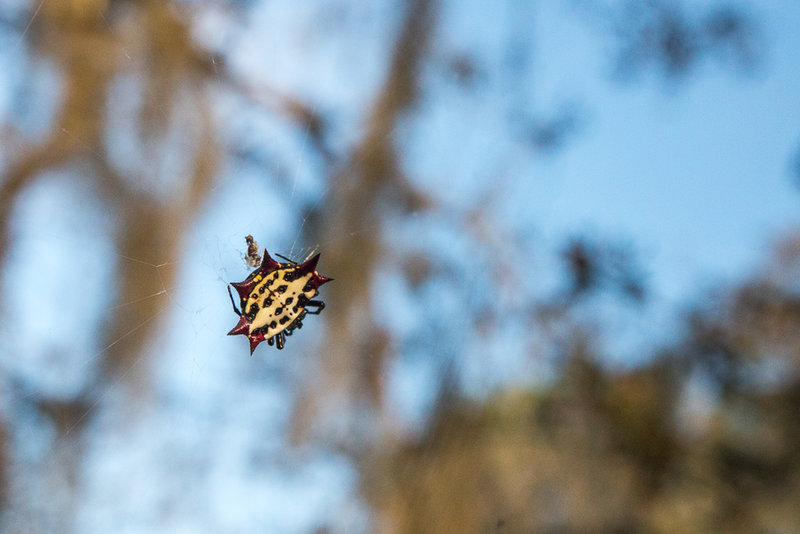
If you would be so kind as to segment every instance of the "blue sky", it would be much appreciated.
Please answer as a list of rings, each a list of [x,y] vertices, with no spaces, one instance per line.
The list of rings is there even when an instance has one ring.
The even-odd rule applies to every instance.
[[[770,244],[800,220],[800,199],[789,164],[800,143],[800,33],[793,30],[800,21],[800,5],[792,2],[757,3],[754,13],[764,41],[762,64],[750,75],[737,75],[735,70],[705,61],[697,72],[674,84],[645,72],[638,80],[626,84],[607,80],[612,67],[605,49],[597,46],[597,35],[587,40],[584,25],[572,18],[555,15],[551,27],[544,16],[540,25],[557,31],[541,33],[541,56],[559,53],[564,39],[575,45],[568,51],[573,61],[544,61],[541,80],[553,95],[578,85],[589,104],[590,122],[563,154],[543,163],[537,170],[547,177],[536,185],[535,196],[541,198],[549,211],[538,222],[556,237],[564,231],[579,231],[586,228],[632,240],[643,256],[657,290],[672,301],[692,292],[690,288],[736,278],[757,268]]]
[[[516,3],[532,14],[530,71],[508,74],[502,33],[517,21],[515,11],[496,11],[489,2],[452,0],[444,4],[433,60],[424,77],[425,100],[396,135],[414,180],[446,205],[468,206],[498,192],[497,221],[512,233],[532,231],[534,247],[555,253],[568,237],[581,233],[629,243],[640,257],[661,308],[651,318],[683,304],[700,289],[736,279],[756,269],[772,242],[797,224],[800,198],[788,169],[800,141],[800,5],[792,1],[754,3],[765,47],[761,65],[748,76],[711,61],[677,84],[648,72],[627,83],[612,80],[614,43],[565,2]],[[298,236],[297,205],[325,201],[331,187],[303,137],[269,112],[243,115],[235,98],[219,97],[217,112],[229,128],[246,126],[254,143],[269,147],[277,163],[268,169],[228,167],[199,223],[191,230],[184,257],[162,259],[181,263],[180,285],[153,297],[173,301],[162,339],[155,346],[152,410],[127,426],[134,408],[111,395],[107,415],[96,420],[87,450],[86,501],[80,520],[104,532],[121,517],[138,517],[145,528],[161,523],[157,511],[174,506],[175,529],[251,530],[268,522],[287,532],[304,532],[341,507],[350,507],[350,524],[363,524],[363,511],[349,498],[356,490],[355,468],[331,452],[305,448],[287,461],[283,454],[293,393],[312,370],[323,327],[311,320],[283,354],[264,350],[247,359],[245,340],[223,335],[235,323],[224,284],[245,277],[243,236],[250,233],[271,250],[288,251]],[[80,327],[93,322],[91,307],[60,315],[78,300],[106,311],[108,294],[100,294],[115,262],[133,260],[111,256],[106,239],[114,217],[100,212],[99,201],[56,172],[25,193],[16,211],[15,242],[4,283],[12,315],[3,327],[3,369],[52,394],[68,394],[84,385],[84,371],[102,352],[96,331]],[[333,119],[335,148],[357,140],[360,122],[381,82],[403,2],[377,2],[361,9],[338,11],[333,2],[256,1],[243,31],[210,8],[196,26],[197,39],[212,48],[234,44],[230,59],[236,71],[316,105]],[[515,98],[524,98],[531,114],[547,114],[560,105],[574,103],[584,115],[579,130],[556,154],[533,153],[508,133],[508,113]],[[418,360],[398,358],[387,372],[391,396],[410,413],[424,412],[435,374]],[[484,357],[507,379],[522,367],[519,330],[512,329],[487,352],[480,343],[462,365],[478,384],[486,373]],[[456,90],[437,70],[449,56],[464,50],[473,55],[490,80],[471,91]],[[21,49],[0,55],[0,117],[13,107],[11,82]],[[385,296],[412,313],[416,304],[388,281]],[[40,289],[53,297],[53,309],[32,310]],[[38,278],[42,266],[60,265],[44,282]],[[31,451],[22,439],[19,448],[34,457],[47,451]],[[450,253],[470,244],[453,238]],[[92,207],[63,213],[59,205]],[[124,478],[135,491],[119,487]]]

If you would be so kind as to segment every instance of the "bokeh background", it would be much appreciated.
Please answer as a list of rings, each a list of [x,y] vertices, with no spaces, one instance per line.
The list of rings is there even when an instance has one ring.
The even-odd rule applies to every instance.
[[[11,533],[368,533],[705,533],[800,532],[800,205],[800,6],[796,1],[575,0],[0,0],[0,531]],[[263,345],[250,357],[245,338],[224,335],[236,322],[225,287],[249,274],[244,236],[252,233],[262,248],[300,260],[320,251],[319,271],[336,280],[320,290],[327,307],[279,350]]]

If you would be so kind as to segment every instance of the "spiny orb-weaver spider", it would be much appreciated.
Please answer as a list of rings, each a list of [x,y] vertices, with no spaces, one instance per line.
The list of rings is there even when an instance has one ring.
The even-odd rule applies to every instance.
[[[318,293],[319,286],[334,279],[320,275],[316,270],[319,254],[300,264],[278,255],[290,263],[280,263],[273,259],[265,249],[260,267],[254,271],[242,282],[229,284],[228,291],[234,311],[240,318],[237,324],[227,335],[244,335],[248,337],[251,355],[259,344],[266,340],[270,346],[276,345],[278,349],[283,349],[287,336],[292,335],[294,330],[302,328],[302,321],[307,314],[318,315],[326,305],[320,300],[312,300]],[[237,306],[229,286],[234,286],[240,298],[241,311]]]

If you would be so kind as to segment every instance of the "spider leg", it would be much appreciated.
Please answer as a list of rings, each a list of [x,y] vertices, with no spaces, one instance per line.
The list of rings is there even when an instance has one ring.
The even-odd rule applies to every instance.
[[[233,309],[237,315],[241,316],[242,314],[240,310],[237,307],[233,297],[230,288],[230,284],[227,289],[228,289],[229,296],[233,307]]]
[[[302,321],[306,315],[306,311],[302,310],[301,312],[284,331],[288,337],[289,336],[292,335],[295,330],[301,329],[303,325]]]
[[[300,313],[287,328],[285,331],[287,335],[292,335],[293,331],[302,328],[302,321],[305,317],[307,313],[304,308]]]
[[[315,300],[309,300],[303,305],[306,307],[305,311],[309,314],[314,315],[318,315],[325,307],[324,302]],[[316,308],[316,310],[312,311],[308,309],[308,305]]]
[[[283,259],[289,262],[293,265],[299,265],[295,261],[288,258],[287,257],[277,253],[275,255],[282,259]]]
[[[281,332],[275,336],[277,342],[276,343],[278,349],[280,350],[284,348],[285,344],[285,337],[284,332]]]

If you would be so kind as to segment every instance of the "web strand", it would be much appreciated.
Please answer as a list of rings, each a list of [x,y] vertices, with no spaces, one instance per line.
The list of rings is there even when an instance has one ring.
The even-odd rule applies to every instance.
[[[31,27],[40,11],[46,0],[40,0],[35,10],[31,16],[28,22],[20,36],[17,41],[13,49],[15,52],[19,46],[20,46]]]

